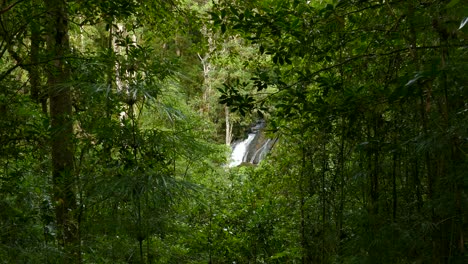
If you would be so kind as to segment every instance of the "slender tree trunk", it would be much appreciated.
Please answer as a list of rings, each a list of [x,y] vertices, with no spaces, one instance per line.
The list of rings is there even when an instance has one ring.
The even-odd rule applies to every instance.
[[[29,77],[30,89],[25,89],[24,92],[26,93],[30,93],[32,99],[36,102],[41,104],[42,109],[43,113],[47,115],[47,102],[46,93],[41,89],[40,72],[39,73],[40,66],[39,53],[42,40],[41,41],[40,19],[37,14],[33,16],[29,24],[30,33],[31,35],[30,39],[31,43],[30,49],[29,64],[20,66],[29,73]],[[2,37],[8,40],[6,44],[8,51],[12,57],[16,60],[19,65],[23,62],[24,58],[22,58],[18,52],[13,48],[15,45],[14,38],[2,30],[1,33]],[[39,0],[32,0],[32,4],[36,7],[39,7],[41,3]]]
[[[305,228],[305,201],[304,194],[302,189],[302,185],[303,184],[299,183],[300,201],[300,212],[301,222],[300,229],[301,237],[302,257],[302,264],[308,263],[308,260],[307,255],[308,255],[306,235]]]
[[[40,26],[37,19],[32,20],[30,24],[31,36],[31,42],[30,61],[32,65],[29,70],[31,90],[31,96],[36,103],[41,103],[43,112],[47,115],[47,107],[46,103],[47,101],[43,94],[41,90],[40,82],[39,65],[39,54],[41,38],[40,35]],[[39,5],[38,0],[34,0],[33,2],[35,5]]]
[[[395,224],[396,221],[397,213],[398,200],[397,193],[397,169],[399,161],[398,156],[399,158],[399,150],[397,150],[399,133],[398,135],[397,130],[397,124],[395,120],[393,123],[394,130],[393,135],[393,144],[395,149],[394,150],[392,157],[392,220]]]
[[[345,122],[343,117],[342,122],[342,127],[339,157],[338,167],[339,183],[339,205],[337,221],[337,230],[338,248],[339,252],[341,249],[341,240],[343,233],[343,217],[345,198],[344,190],[345,180],[345,159],[344,155],[345,139]]]
[[[393,153],[392,180],[392,218],[393,222],[396,222],[397,212],[397,188],[396,184],[397,162],[397,152]]]
[[[301,217],[300,226],[301,239],[302,255],[302,264],[304,264],[308,263],[309,259],[308,258],[309,253],[308,250],[308,243],[306,235],[306,231],[305,210],[305,201],[303,185],[304,181],[306,161],[305,145],[304,139],[301,139],[301,144],[303,144],[301,150],[301,156],[302,156],[301,160],[301,164],[300,177],[298,182],[299,184],[300,206],[300,219]]]
[[[210,72],[212,67],[211,66],[209,61],[210,57],[209,53],[208,53],[203,57],[199,54],[197,54],[203,67],[203,87],[204,89],[202,99],[202,103],[200,107],[200,112],[203,113],[207,113],[209,114],[211,110],[210,108],[210,104],[209,100],[211,93],[211,88],[212,90],[210,79]]]
[[[114,84],[116,80],[116,72],[115,65],[116,63],[114,59],[115,58],[114,43],[114,33],[113,18],[110,18],[109,25],[109,30],[107,38],[107,42],[104,44],[104,48],[108,55],[109,60],[107,63],[107,72],[106,81],[107,83],[105,97],[105,114],[106,126],[110,126],[111,122],[112,110],[111,98],[114,90]],[[103,147],[104,157],[109,163],[111,159],[111,153],[112,143],[108,140],[103,141]],[[120,116],[122,122],[124,117]]]
[[[322,227],[321,238],[321,249],[320,262],[324,264],[325,258],[325,251],[326,235],[327,231],[326,226],[326,202],[325,181],[325,175],[326,173],[324,168],[323,167],[322,176],[322,180],[321,178],[322,184],[321,192],[322,197],[321,201],[322,207],[322,219],[321,223]],[[325,166],[325,164],[322,165]]]
[[[108,69],[107,82],[106,103],[106,119],[110,121],[111,117],[110,95],[112,94],[114,81],[115,61],[112,59],[109,62]],[[114,35],[113,19],[111,19],[109,26],[109,31],[107,47],[107,51],[109,54],[114,54],[114,44],[113,33]],[[115,57],[113,56],[108,56],[112,58]]]
[[[45,3],[48,17],[47,48],[48,55],[51,56],[52,62],[48,69],[48,78],[47,82],[49,90],[51,129],[52,133],[51,138],[52,165],[53,195],[54,201],[59,243],[64,249],[66,254],[63,263],[74,263],[79,259],[76,245],[77,241],[77,233],[76,222],[73,214],[76,207],[76,200],[74,189],[73,135],[72,105],[70,88],[67,83],[69,80],[69,72],[68,65],[64,57],[68,54],[70,49],[69,45],[67,7],[65,2],[60,0],[47,0]]]
[[[226,139],[225,137],[226,145],[230,146],[229,145],[231,144],[232,140],[232,125],[230,119],[230,112],[228,107],[226,104],[225,109],[225,116],[226,134]]]
[[[379,210],[379,195],[380,197],[379,188],[379,153],[380,149],[379,144],[381,143],[377,140],[373,140],[375,141],[371,143],[371,148],[368,157],[368,162],[370,177],[370,186],[371,212],[374,216],[378,216]],[[372,135],[371,130],[373,131],[373,138],[377,139],[379,135],[379,124],[377,114],[372,119],[372,128],[369,128],[369,134]]]
[[[450,232],[445,232],[441,231],[442,242],[445,240],[448,247],[448,262],[456,261],[457,258],[463,258],[465,254],[464,229],[464,207],[466,207],[466,200],[461,197],[464,197],[463,178],[464,173],[460,169],[460,164],[465,163],[461,149],[463,148],[460,143],[461,136],[457,133],[453,133],[450,139],[451,146],[444,159],[440,159],[441,164],[441,168],[438,172],[437,178],[444,178],[453,183],[450,190],[445,190],[445,192],[449,191],[454,205],[454,211],[440,218],[444,219],[451,218],[440,225],[445,225],[445,230],[450,230]],[[439,43],[442,48],[440,49],[441,73],[440,82],[443,92],[439,100],[439,111],[444,121],[443,127],[446,132],[452,130],[452,109],[461,109],[464,101],[448,96],[451,94],[448,76],[446,70],[448,65],[450,65],[449,42],[449,33],[446,27],[447,21],[445,22],[446,10],[439,10],[439,16],[433,20],[433,26],[439,36]],[[439,185],[434,187],[441,194],[446,186]],[[450,239],[442,236],[447,236],[450,233]]]

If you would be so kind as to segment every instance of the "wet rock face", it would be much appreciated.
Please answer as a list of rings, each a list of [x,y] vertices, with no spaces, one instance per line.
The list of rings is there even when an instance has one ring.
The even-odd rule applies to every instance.
[[[250,133],[255,133],[259,132],[265,128],[266,126],[266,122],[263,120],[258,120],[260,121],[256,121],[258,122],[250,128]]]
[[[236,167],[254,167],[255,165],[251,163],[247,162],[242,162],[241,164]]]

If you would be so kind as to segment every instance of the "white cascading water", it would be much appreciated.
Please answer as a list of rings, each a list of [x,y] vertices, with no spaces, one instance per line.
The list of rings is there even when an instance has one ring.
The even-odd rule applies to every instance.
[[[259,162],[264,159],[267,154],[269,150],[271,139],[267,139],[263,145],[255,152],[250,161],[250,163],[255,164],[253,163]]]
[[[248,138],[243,141],[240,142],[235,145],[233,151],[231,155],[231,161],[229,165],[229,167],[234,167],[240,165],[244,160],[245,162],[245,157],[249,148],[249,146],[253,139],[255,138],[256,134],[254,133],[250,133],[249,135],[248,133]]]

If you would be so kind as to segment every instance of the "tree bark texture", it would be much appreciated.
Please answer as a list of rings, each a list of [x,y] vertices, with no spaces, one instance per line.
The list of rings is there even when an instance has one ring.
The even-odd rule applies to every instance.
[[[68,84],[70,76],[68,64],[66,60],[66,56],[70,51],[68,31],[68,20],[66,8],[66,2],[61,0],[46,0],[45,4],[47,12],[47,51],[51,61],[47,69],[47,84],[49,88],[49,99],[50,103],[49,107],[51,124],[51,142],[53,193],[59,244],[64,248],[66,255],[63,263],[71,263],[75,260],[79,259],[75,250],[75,246],[77,235],[77,229],[73,214],[76,206],[76,199],[73,186],[74,182],[73,145],[73,129],[71,92]]]

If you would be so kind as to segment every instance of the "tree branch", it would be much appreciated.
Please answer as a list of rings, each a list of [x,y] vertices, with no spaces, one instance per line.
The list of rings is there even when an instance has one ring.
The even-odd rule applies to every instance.
[[[2,15],[8,11],[21,2],[25,1],[23,0],[18,0],[18,1],[12,4],[1,10],[0,11],[0,15]]]
[[[390,52],[382,53],[374,53],[361,55],[350,58],[340,63],[335,64],[328,67],[322,68],[310,74],[313,76],[317,74],[334,68],[342,66],[350,62],[364,58],[375,57],[385,56],[392,55],[398,53],[415,49],[419,50],[428,49],[432,49],[445,48],[445,46],[424,46],[422,47],[411,47],[399,49]],[[452,45],[449,47],[467,47],[467,45]]]

